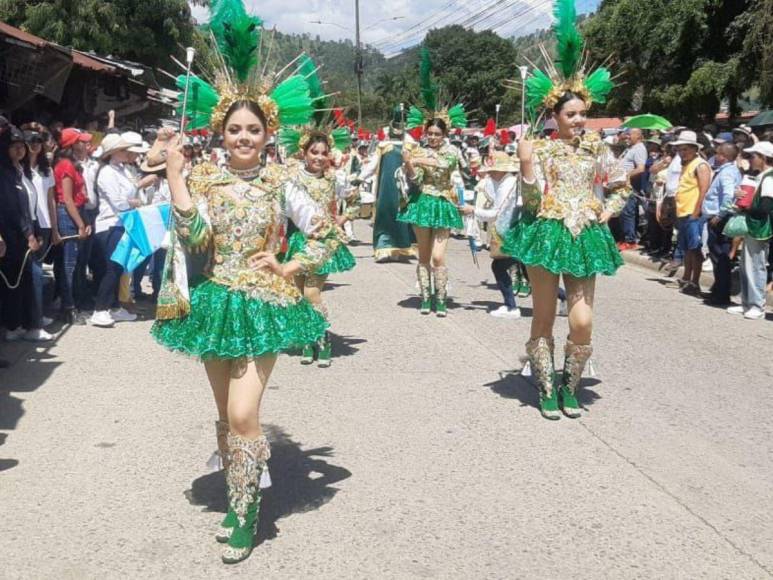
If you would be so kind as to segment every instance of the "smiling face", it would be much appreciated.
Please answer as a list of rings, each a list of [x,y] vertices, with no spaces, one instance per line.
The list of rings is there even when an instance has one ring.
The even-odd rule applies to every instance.
[[[304,151],[304,158],[307,171],[313,174],[320,174],[326,170],[330,162],[330,151],[327,143],[319,141],[315,141]]]
[[[432,125],[426,129],[426,133],[427,143],[430,148],[437,149],[442,145],[445,135],[442,129],[436,125]]]
[[[224,132],[224,145],[230,156],[230,165],[236,169],[245,169],[257,166],[260,161],[260,156],[268,135],[265,127],[260,118],[246,108],[242,108],[235,111],[228,117]]]
[[[553,112],[553,116],[558,126],[559,137],[563,139],[569,139],[581,135],[587,120],[587,105],[581,98],[572,98],[564,103],[558,112]]]

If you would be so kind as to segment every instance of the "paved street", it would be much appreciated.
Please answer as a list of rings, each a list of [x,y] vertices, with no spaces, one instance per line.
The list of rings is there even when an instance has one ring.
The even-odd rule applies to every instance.
[[[332,368],[301,367],[296,356],[280,359],[264,404],[264,422],[274,447],[270,465],[274,486],[264,496],[259,545],[249,560],[229,569],[219,562],[220,547],[212,537],[225,508],[223,475],[206,471],[205,463],[214,448],[215,410],[201,364],[160,349],[147,334],[152,321],[119,324],[113,329],[73,326],[49,349],[3,344],[3,353],[17,364],[0,372],[0,546],[2,578],[584,578],[767,578],[773,575],[773,320],[752,322],[703,305],[662,286],[651,272],[627,266],[615,277],[600,279],[594,340],[597,379],[586,379],[582,400],[588,411],[581,420],[545,421],[536,409],[537,393],[527,380],[508,372],[519,367],[530,319],[496,320],[485,313],[499,301],[485,254],[477,271],[464,242],[453,241],[449,256],[454,303],[446,320],[418,315],[413,264],[375,265],[366,243],[352,248],[360,260],[356,271],[337,276],[329,300],[336,336]],[[562,346],[566,319],[559,319],[555,335]],[[358,222],[360,236],[369,238],[368,225]],[[520,304],[530,316],[529,299]]]

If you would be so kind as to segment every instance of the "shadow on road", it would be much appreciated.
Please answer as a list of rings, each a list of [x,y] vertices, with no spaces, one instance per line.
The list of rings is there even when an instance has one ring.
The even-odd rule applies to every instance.
[[[402,300],[397,303],[397,305],[403,308],[411,309],[415,310],[419,310],[420,305],[421,301],[419,296],[412,296]],[[465,308],[463,304],[456,302],[452,297],[448,297],[446,303],[448,310],[453,310]]]
[[[539,408],[539,392],[535,383],[531,377],[525,377],[520,374],[520,369],[499,371],[499,380],[488,383],[484,385],[500,396],[507,399],[516,399],[520,401],[522,406]],[[586,409],[602,397],[589,387],[599,385],[601,381],[595,378],[582,378],[577,396],[582,407]]]
[[[315,510],[330,501],[339,490],[333,485],[350,477],[352,472],[325,460],[333,456],[333,449],[329,447],[305,450],[280,427],[269,425],[264,429],[271,444],[271,458],[268,463],[273,486],[263,491],[258,538],[258,544],[276,537],[280,531],[276,523],[280,519],[289,515]],[[205,475],[193,481],[190,489],[183,493],[192,505],[204,506],[204,511],[226,513],[227,507],[224,472],[220,471]]]
[[[350,356],[361,350],[353,345],[367,343],[367,339],[339,335],[331,332],[329,336],[332,346],[333,357],[336,358]]]

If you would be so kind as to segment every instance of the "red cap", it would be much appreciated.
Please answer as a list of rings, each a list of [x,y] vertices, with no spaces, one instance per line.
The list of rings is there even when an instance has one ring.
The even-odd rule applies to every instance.
[[[75,128],[64,128],[61,133],[59,144],[61,148],[66,149],[71,147],[78,142],[90,142],[93,136],[89,133],[81,131]]]

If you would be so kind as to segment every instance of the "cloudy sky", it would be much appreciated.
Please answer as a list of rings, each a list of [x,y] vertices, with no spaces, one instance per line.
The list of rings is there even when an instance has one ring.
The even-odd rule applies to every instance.
[[[360,0],[362,36],[364,42],[378,48],[388,55],[420,42],[427,30],[451,24],[461,24],[478,29],[492,28],[503,36],[519,36],[550,25],[552,1],[545,0]],[[249,11],[262,17],[268,27],[276,26],[281,32],[308,33],[327,39],[354,38],[354,0],[243,0]],[[593,11],[601,0],[576,0],[579,12]],[[194,7],[194,16],[201,22],[207,20],[207,10]]]

